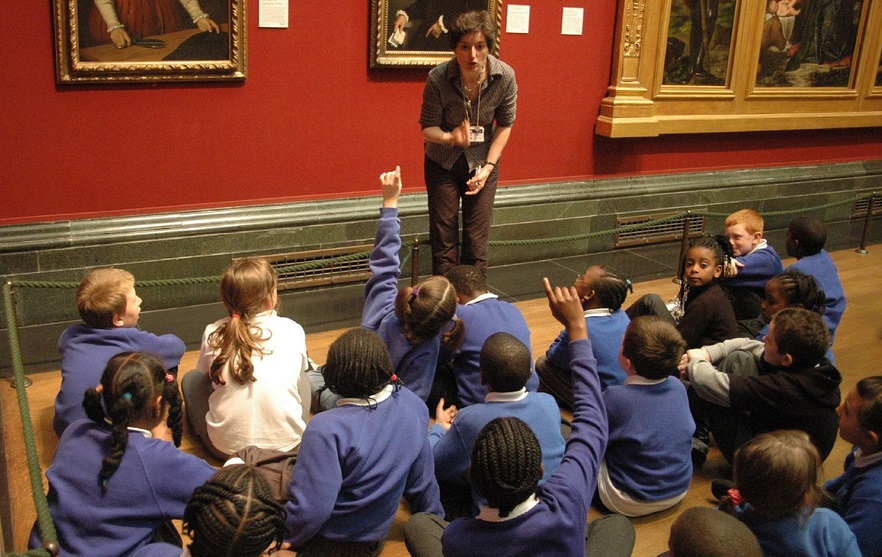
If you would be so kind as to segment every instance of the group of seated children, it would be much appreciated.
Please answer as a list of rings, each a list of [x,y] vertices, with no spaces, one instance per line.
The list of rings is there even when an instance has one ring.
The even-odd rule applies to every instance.
[[[221,298],[228,315],[206,327],[196,368],[185,375],[179,390],[176,370],[185,347],[174,335],[156,336],[136,328],[140,307],[131,273],[99,268],[84,279],[76,295],[83,324],[71,326],[61,337],[62,377],[54,425],[61,439],[48,472],[50,513],[56,525],[60,555],[159,556],[232,554],[379,555],[403,496],[413,514],[404,531],[411,555],[631,555],[635,530],[628,519],[672,508],[685,497],[696,464],[694,435],[705,426],[733,468],[734,486],[723,495],[725,513],[698,509],[672,526],[669,555],[728,555],[726,544],[707,540],[715,530],[739,545],[742,555],[773,555],[882,555],[882,538],[877,527],[882,498],[879,434],[882,429],[882,377],[865,378],[840,402],[841,375],[831,362],[832,337],[846,301],[825,242],[823,222],[807,216],[794,220],[787,234],[787,252],[799,260],[784,273],[778,256],[762,237],[763,219],[753,210],[738,211],[726,221],[727,238],[703,236],[692,241],[681,263],[682,290],[671,305],[651,293],[622,310],[632,284],[620,273],[604,265],[592,265],[569,287],[544,286],[552,314],[565,328],[534,366],[528,325],[516,307],[490,293],[482,273],[468,265],[399,289],[401,241],[397,205],[403,182],[398,169],[380,175],[383,200],[360,328],[347,331],[331,344],[324,366],[314,369],[301,325],[278,315],[277,276],[263,258],[237,259],[221,277]],[[819,465],[832,449],[837,432],[855,446],[842,476],[825,484],[836,512],[817,507]],[[179,448],[184,413],[193,432],[213,455],[229,462],[221,472]],[[170,520],[182,518],[190,541],[187,551]],[[587,524],[592,501],[610,513]],[[42,536],[35,527],[30,545],[39,548]],[[572,411],[572,423],[561,419],[560,408]]]

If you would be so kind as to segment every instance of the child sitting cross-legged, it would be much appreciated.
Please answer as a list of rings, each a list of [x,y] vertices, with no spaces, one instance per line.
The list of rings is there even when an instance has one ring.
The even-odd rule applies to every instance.
[[[436,413],[436,421],[429,433],[429,439],[433,449],[436,476],[439,481],[443,503],[448,521],[458,516],[472,515],[472,495],[467,477],[471,463],[471,453],[474,442],[482,428],[495,417],[514,416],[525,421],[536,435],[541,448],[545,477],[550,477],[557,470],[564,453],[564,440],[561,434],[561,416],[554,399],[549,394],[526,391],[525,386],[531,375],[531,359],[529,350],[521,341],[507,333],[495,333],[485,341],[480,354],[480,367],[481,381],[489,391],[483,402],[471,405],[457,412],[455,407],[443,409],[444,399],[440,400]]]
[[[53,427],[59,438],[70,423],[87,417],[82,404],[84,392],[99,383],[102,371],[113,356],[124,351],[145,351],[157,356],[172,375],[176,375],[178,366],[186,347],[183,341],[173,334],[156,335],[142,330],[138,327],[142,300],[136,293],[134,276],[127,271],[116,268],[100,268],[92,271],[82,280],[76,291],[76,305],[83,322],[69,326],[59,338],[58,347],[61,354],[61,387],[56,397]]]
[[[692,440],[695,424],[690,413],[686,390],[677,376],[677,367],[685,350],[685,342],[673,326],[657,317],[641,316],[632,320],[625,334],[619,357],[622,366],[628,375],[624,385],[610,386],[603,395],[609,426],[609,438],[604,460],[600,467],[598,481],[598,494],[603,505],[609,510],[633,517],[642,516],[670,508],[682,500],[691,482],[693,469],[691,460]]]
[[[52,463],[46,472],[49,488],[48,498],[49,512],[55,525],[61,556],[116,557],[130,554],[138,548],[156,541],[172,541],[180,547],[180,537],[170,520],[182,518],[190,495],[214,474],[215,469],[203,460],[178,449],[182,437],[181,399],[176,380],[156,357],[140,352],[123,352],[112,357],[104,369],[100,383],[87,390],[83,398],[83,406],[90,419],[77,420],[67,428],[59,441]],[[35,528],[28,543],[31,548],[40,548],[42,541]]]
[[[854,445],[854,450],[846,457],[844,474],[825,483],[825,489],[836,498],[835,510],[842,516],[856,536],[863,555],[877,557],[882,555],[882,529],[879,521],[882,514],[882,447],[879,440],[882,433],[882,375],[861,379],[845,398],[839,408],[839,435],[846,441]]]
[[[331,344],[322,374],[329,391],[341,397],[335,407],[315,415],[304,432],[297,461],[288,488],[286,540],[300,557],[323,555],[348,555],[373,556],[380,553],[403,494],[408,501],[412,512],[428,512],[443,516],[428,437],[429,416],[425,402],[401,384],[395,375],[388,349],[377,334],[364,328],[355,328],[344,333]]]
[[[601,555],[608,557],[630,556],[634,545],[635,533],[630,521],[621,515],[611,514],[586,525],[586,519],[596,483],[597,469],[606,444],[607,426],[599,379],[582,309],[575,287],[552,289],[546,278],[544,284],[553,316],[565,326],[570,336],[571,368],[573,372],[574,418],[564,457],[556,473],[539,486],[542,475],[541,450],[535,434],[522,420],[514,417],[495,418],[483,428],[475,441],[471,458],[470,478],[474,487],[487,501],[476,518],[459,518],[448,524],[438,517],[426,514],[415,514],[405,526],[405,541],[412,557],[437,556],[453,557],[483,555],[511,556],[520,555],[566,557],[570,556]]]
[[[757,434],[780,429],[797,429],[807,432],[823,458],[829,454],[834,444],[838,427],[836,409],[839,404],[841,374],[824,356],[828,348],[830,337],[826,324],[818,313],[802,308],[787,308],[776,312],[769,326],[769,331],[763,342],[743,338],[733,339],[687,352],[684,377],[697,396],[692,410],[699,415],[696,420],[707,418],[716,443],[727,460],[731,462],[736,449]],[[717,370],[714,365],[735,350],[747,351],[758,369],[758,375],[742,374],[736,370],[726,373]]]
[[[804,431],[780,430],[757,435],[737,451],[733,464],[733,473],[735,486],[722,501],[720,509],[731,513],[749,527],[757,537],[766,557],[790,557],[794,556],[819,557],[860,557],[861,553],[854,535],[840,516],[827,508],[816,508],[821,491],[817,483],[822,468],[820,455]]]

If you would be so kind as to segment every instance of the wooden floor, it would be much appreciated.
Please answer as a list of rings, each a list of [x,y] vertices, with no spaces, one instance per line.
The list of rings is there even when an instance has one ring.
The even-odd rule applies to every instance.
[[[878,364],[882,359],[882,301],[877,273],[882,271],[882,245],[870,246],[868,255],[859,255],[851,249],[833,253],[846,291],[848,307],[837,333],[834,352],[843,377],[842,392],[844,396],[860,378],[881,373]],[[727,477],[729,468],[718,451],[713,448],[703,469],[696,471],[687,497],[674,509],[632,521],[638,533],[634,556],[654,557],[665,551],[670,525],[679,513],[691,506],[712,506],[710,483],[713,479]],[[15,548],[21,551],[26,547],[27,534],[35,516],[27,475],[18,409],[14,390],[4,381],[0,390],[9,464],[14,514]],[[59,371],[32,375],[34,383],[28,390],[31,412],[42,466],[44,471],[51,461],[57,440],[51,426],[54,398],[60,383]],[[544,298],[517,303],[531,327],[534,354],[542,354],[557,334],[560,328],[550,315]],[[382,557],[403,557],[408,555],[403,543],[402,527],[409,514],[403,504],[388,538]],[[340,331],[307,335],[308,347],[312,358],[319,363],[324,362],[327,347]],[[668,279],[636,284],[631,300],[647,292],[657,292],[665,298],[675,295],[676,286]],[[825,464],[825,473],[828,478],[839,474],[849,447],[840,439]],[[186,434],[182,449],[206,457],[200,446]],[[189,351],[182,362],[181,370],[192,369],[198,354]],[[600,516],[597,510],[591,509],[591,519]]]

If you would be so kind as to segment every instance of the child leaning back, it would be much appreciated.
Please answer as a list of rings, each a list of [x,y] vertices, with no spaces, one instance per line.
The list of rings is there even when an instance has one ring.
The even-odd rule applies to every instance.
[[[181,339],[171,333],[159,336],[138,329],[142,301],[135,291],[135,278],[127,271],[116,268],[100,268],[92,271],[82,280],[76,292],[76,305],[83,322],[69,326],[59,338],[58,345],[62,360],[61,365],[62,380],[60,390],[56,397],[53,427],[59,437],[72,422],[87,417],[82,405],[83,396],[86,390],[99,383],[101,372],[113,356],[123,351],[143,351],[156,355],[174,376],[186,346]]]

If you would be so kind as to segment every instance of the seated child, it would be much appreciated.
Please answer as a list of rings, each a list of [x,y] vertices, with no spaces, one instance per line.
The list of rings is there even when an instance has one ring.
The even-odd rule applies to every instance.
[[[820,455],[804,431],[780,430],[756,436],[737,451],[733,465],[733,473],[736,489],[732,489],[721,505],[721,509],[731,513],[748,526],[758,539],[764,555],[768,557],[817,556],[860,557],[861,553],[854,535],[840,516],[828,509],[816,507],[821,493],[817,483],[822,467]]]
[[[784,271],[779,255],[763,237],[764,220],[759,213],[751,209],[743,209],[732,214],[725,220],[725,232],[732,246],[734,258],[724,269],[723,287],[730,293],[737,320],[756,318],[759,315],[764,286],[769,279]]]
[[[616,271],[604,265],[593,265],[577,278],[574,285],[579,294],[586,321],[593,340],[592,345],[603,388],[624,383],[626,376],[618,362],[618,353],[629,319],[621,307],[629,291],[634,292],[631,282]],[[572,382],[569,367],[569,338],[563,329],[544,355],[536,361],[536,371],[540,381],[539,390],[553,395],[561,407],[572,410]]]
[[[680,275],[682,279],[681,288],[673,309],[669,309],[657,294],[645,294],[625,311],[631,320],[640,315],[656,315],[675,325],[685,341],[688,349],[695,348],[732,338],[737,335],[737,322],[729,300],[719,285],[718,280],[730,258],[731,246],[723,237],[704,236],[691,240],[682,262]]]
[[[84,392],[99,383],[103,370],[112,356],[125,351],[143,351],[153,354],[162,360],[164,366],[175,376],[181,358],[186,349],[184,342],[175,335],[169,334],[158,336],[138,329],[137,324],[142,300],[136,295],[133,275],[121,269],[111,268],[94,269],[82,280],[76,292],[76,304],[84,323],[72,325],[65,330],[59,339],[58,346],[62,358],[61,365],[62,383],[55,401],[55,414],[52,426],[59,437],[72,422],[87,417],[82,405]]]
[[[739,321],[739,332],[746,333],[743,335],[761,341],[768,333],[768,325],[776,312],[788,307],[797,307],[807,309],[823,316],[825,309],[824,301],[825,293],[819,289],[814,278],[799,271],[793,270],[779,274],[768,281],[765,288],[765,295],[761,305],[761,314],[759,318],[752,320]],[[744,353],[737,350],[720,363],[719,369],[729,372],[732,366],[744,375],[745,371],[741,368],[751,365],[749,359],[738,359],[736,363],[729,363],[732,357]],[[831,346],[825,356],[831,363],[835,363]]]
[[[308,418],[309,404],[302,401],[311,395],[305,373],[308,363],[304,330],[297,322],[278,315],[277,274],[267,260],[262,258],[243,258],[233,262],[223,275],[220,286],[221,299],[229,315],[207,326],[204,332],[196,369],[186,374],[182,382],[188,420],[192,430],[212,453],[223,459],[249,446],[286,452],[292,451],[298,447]]]
[[[762,557],[762,551],[756,537],[744,524],[725,512],[705,507],[691,507],[682,512],[672,524],[668,545],[670,550],[658,557]]]
[[[882,454],[880,440],[882,433],[882,375],[861,379],[839,406],[839,436],[856,447],[845,459],[845,473],[826,483],[825,489],[836,498],[836,509],[854,533],[863,555],[877,557],[882,555],[882,529],[878,520],[882,513]]]
[[[474,441],[483,427],[495,417],[514,416],[524,420],[536,435],[540,444],[545,475],[549,478],[557,469],[563,456],[565,445],[560,426],[560,412],[553,398],[549,394],[526,391],[525,385],[531,374],[530,350],[509,333],[496,333],[486,340],[480,354],[480,367],[481,381],[489,390],[484,402],[471,405],[456,413],[443,410],[443,399],[436,412],[436,421],[429,433],[429,440],[433,448],[436,477],[439,481],[442,493],[442,500],[448,517],[470,513],[472,499],[466,475],[472,463],[470,458]],[[466,512],[453,513],[453,506],[446,494],[453,490],[461,506],[466,506]],[[475,499],[475,507],[481,502]],[[467,505],[460,503],[465,498]]]
[[[380,178],[383,200],[375,243],[369,262],[371,277],[365,285],[365,304],[363,309],[361,326],[377,333],[387,346],[397,376],[408,389],[425,401],[429,398],[438,361],[439,350],[442,344],[450,350],[455,350],[462,338],[463,332],[462,322],[455,316],[457,299],[455,290],[445,277],[433,276],[412,287],[406,286],[399,289],[401,238],[397,204],[402,187],[400,168],[396,166],[396,170],[382,174]],[[320,372],[309,372],[318,403],[313,411],[319,411],[333,407],[337,398],[323,388]]]
[[[841,376],[838,370],[824,358],[829,342],[829,332],[820,314],[801,308],[785,308],[775,314],[763,342],[742,338],[735,339],[687,352],[686,377],[698,398],[697,412],[709,420],[711,432],[724,456],[731,462],[736,449],[756,434],[779,429],[797,429],[807,432],[823,458],[830,454],[836,438],[837,426],[836,408],[839,404]],[[758,368],[758,375],[719,372],[713,365],[735,350],[744,350],[750,353]],[[743,412],[750,413],[746,420]]]
[[[284,533],[285,517],[283,506],[274,499],[272,491],[263,476],[253,467],[242,465],[228,465],[218,472],[202,486],[196,488],[185,509],[183,521],[183,531],[191,541],[183,555],[190,557],[215,557],[225,555],[240,557],[258,557],[265,554],[268,548],[275,548],[279,546]],[[132,557],[183,557],[180,547],[165,543],[152,543],[133,553]],[[270,556],[294,555],[293,552],[271,550]]]
[[[816,217],[804,216],[792,220],[787,230],[786,250],[788,255],[798,260],[787,268],[787,272],[800,271],[813,277],[825,295],[826,310],[823,315],[831,334],[831,339],[835,339],[835,333],[846,308],[846,297],[835,265],[827,251],[823,249],[826,242],[826,228],[823,221]]]
[[[476,267],[469,265],[457,265],[447,272],[445,276],[455,288],[458,302],[456,314],[462,322],[465,330],[461,345],[455,355],[442,349],[439,362],[444,362],[452,358],[452,372],[456,387],[456,395],[448,395],[447,400],[461,408],[483,401],[488,392],[487,387],[481,383],[479,359],[484,342],[494,333],[503,332],[509,333],[530,349],[530,330],[518,307],[499,299],[496,295],[489,292],[485,277]],[[526,385],[527,391],[537,391],[539,380],[533,370]]]
[[[331,344],[322,373],[330,391],[342,397],[335,407],[313,416],[304,433],[298,457],[288,489],[286,539],[301,557],[338,554],[346,549],[367,557],[379,554],[404,494],[413,512],[428,512],[443,516],[428,437],[429,416],[425,402],[400,384],[395,376],[388,350],[376,333],[363,328],[355,328],[343,334]]]
[[[628,376],[624,384],[610,387],[602,394],[609,425],[608,444],[598,476],[598,494],[603,505],[611,511],[632,517],[641,516],[668,509],[681,501],[690,486],[693,470],[691,458],[692,440],[695,424],[691,415],[685,387],[676,375],[679,362],[685,351],[685,342],[673,326],[659,318],[651,316],[640,316],[631,322],[626,331],[619,358]]]
[[[47,471],[49,511],[55,526],[61,556],[116,557],[127,554],[154,541],[176,541],[180,547],[180,538],[169,520],[182,518],[190,495],[214,474],[215,470],[203,460],[179,450],[182,433],[181,400],[176,380],[157,358],[142,352],[123,352],[112,357],[105,368],[99,382],[84,393],[83,406],[90,419],[77,420],[67,428],[59,441],[53,460]],[[29,542],[29,548],[41,547],[41,538],[35,526]]]
[[[633,527],[624,516],[612,514],[595,521],[586,528],[586,519],[596,483],[597,469],[606,444],[607,426],[599,380],[579,296],[574,287],[553,289],[545,278],[544,285],[554,317],[566,327],[570,337],[571,367],[573,371],[574,413],[572,432],[562,463],[555,474],[539,486],[542,475],[541,452],[538,441],[530,428],[520,419],[512,417],[494,419],[483,428],[474,444],[470,477],[473,485],[487,501],[476,518],[458,518],[448,525],[441,518],[423,514],[415,514],[405,526],[405,542],[413,557],[437,556],[453,557],[481,555],[520,555],[566,557],[570,556],[601,555],[608,557],[630,556],[635,536]]]

